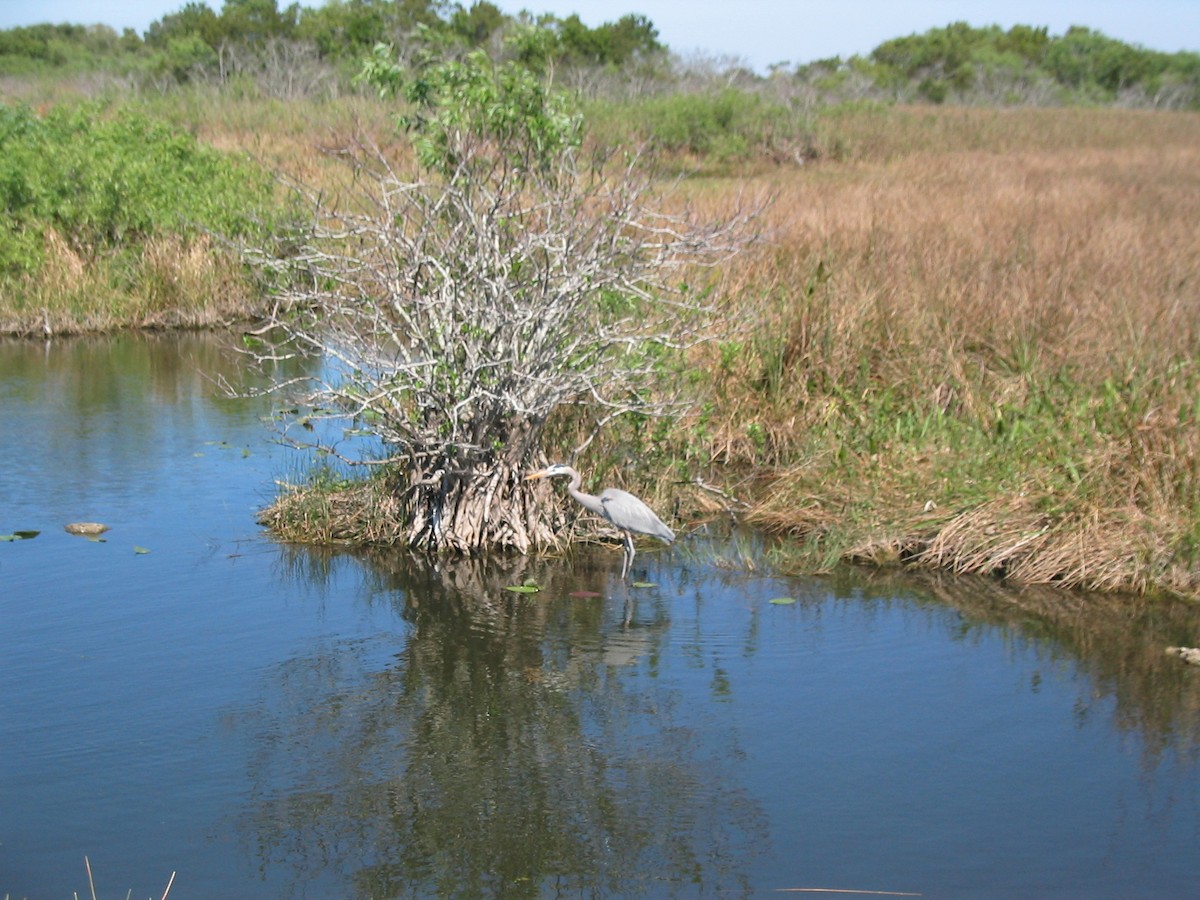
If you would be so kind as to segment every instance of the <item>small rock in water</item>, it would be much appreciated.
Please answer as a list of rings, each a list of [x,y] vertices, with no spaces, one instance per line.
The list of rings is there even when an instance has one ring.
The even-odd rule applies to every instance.
[[[109,530],[109,526],[99,523],[82,522],[78,523],[70,523],[65,526],[65,531],[72,534],[90,536],[101,534]]]
[[[1190,664],[1200,666],[1200,648],[1186,647],[1168,647],[1166,652],[1170,655],[1178,656],[1186,662]]]

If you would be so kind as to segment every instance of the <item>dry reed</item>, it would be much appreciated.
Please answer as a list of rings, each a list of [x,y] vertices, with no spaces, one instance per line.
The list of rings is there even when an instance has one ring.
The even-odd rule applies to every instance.
[[[718,431],[711,443],[712,462],[775,473],[750,518],[765,526],[818,538],[827,557],[896,558],[958,570],[1000,573],[1016,579],[1112,589],[1198,589],[1195,547],[1200,536],[1200,411],[1196,399],[1200,376],[1200,117],[1095,111],[1068,114],[1069,128],[1042,113],[1004,117],[1023,140],[997,136],[994,149],[965,140],[935,149],[879,151],[877,159],[777,176],[771,242],[725,274],[724,293],[743,328],[708,358]],[[971,138],[971,120],[992,134],[997,116],[993,112],[946,111],[955,129]]]
[[[843,160],[683,182],[683,199],[718,216],[747,192],[775,194],[758,247],[714,276],[727,323],[684,372],[697,396],[697,414],[674,428],[614,428],[590,448],[596,477],[643,491],[661,508],[701,516],[708,497],[679,483],[704,483],[750,501],[749,521],[800,538],[796,567],[819,568],[839,559],[896,562],[1088,588],[1197,592],[1200,537],[1200,365],[1200,116],[1107,110],[922,110],[842,114],[821,122],[821,144],[843,148]],[[375,534],[370,523],[346,523],[343,511],[335,540]],[[652,482],[654,470],[679,472],[681,480]],[[325,514],[297,505],[298,521]],[[618,474],[623,459],[638,463]]]
[[[697,281],[713,280],[727,323],[685,372],[697,401],[697,414],[673,427],[614,429],[590,448],[591,467],[599,476],[626,458],[640,462],[621,482],[645,491],[656,468],[751,501],[750,521],[803,538],[797,566],[814,569],[840,558],[894,561],[1090,588],[1200,590],[1200,114],[1117,110],[1008,110],[921,108],[841,112],[816,118],[813,141],[824,157],[811,165],[762,168],[735,178],[697,178],[681,185],[688,201],[720,214],[747,191],[774,193],[759,246],[716,273],[698,273]],[[326,150],[365,134],[385,145],[395,136],[392,107],[361,99],[296,106],[198,94],[173,108],[175,117],[216,146],[246,151],[302,182],[338,192],[341,169]],[[168,324],[180,295],[226,296],[233,276],[207,268],[197,247],[150,247],[140,321]],[[25,318],[52,327],[52,302],[92,293],[100,307],[114,295],[83,283],[67,248],[54,245],[46,292]],[[706,497],[662,479],[655,504],[700,513]],[[329,540],[389,539],[369,522],[343,522],[324,536]],[[324,515],[346,513],[298,505],[290,511],[309,540]]]

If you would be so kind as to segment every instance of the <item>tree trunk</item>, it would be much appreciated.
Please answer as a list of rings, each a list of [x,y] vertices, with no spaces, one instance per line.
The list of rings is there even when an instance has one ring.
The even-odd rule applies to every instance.
[[[396,485],[409,496],[403,506],[407,529],[404,542],[409,546],[449,552],[470,553],[494,548],[514,549],[524,553],[537,546],[552,546],[564,527],[563,517],[556,504],[536,501],[534,488],[524,482],[524,469],[499,453],[471,461],[461,461],[453,468],[447,465],[410,469],[407,487]]]

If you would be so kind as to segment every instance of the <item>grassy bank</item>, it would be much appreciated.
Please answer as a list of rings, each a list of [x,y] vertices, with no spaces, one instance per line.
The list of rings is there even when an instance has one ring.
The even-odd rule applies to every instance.
[[[763,167],[741,177],[692,179],[680,188],[718,215],[745,189],[775,192],[759,246],[716,274],[724,325],[687,368],[696,412],[675,424],[628,423],[610,428],[581,462],[595,487],[616,483],[636,490],[686,521],[738,502],[750,523],[795,537],[777,562],[795,570],[824,570],[841,560],[922,566],[1003,576],[1019,581],[1110,590],[1200,592],[1200,116],[1117,111],[868,110],[821,121],[822,140],[843,148],[844,161]],[[559,447],[570,448],[580,435],[565,422]]]
[[[1200,117],[1105,112],[896,112],[877,121],[894,126],[871,152],[863,121],[847,123],[862,161],[777,176],[771,240],[726,273],[723,293],[743,332],[711,347],[705,367],[713,373],[707,429],[713,471],[744,471],[752,522],[799,537],[793,566],[816,569],[843,558],[919,564],[1077,586],[1197,593],[1200,534],[1200,142]],[[896,131],[908,135],[909,149],[894,145]]]
[[[240,260],[235,244],[243,240],[260,241],[281,218],[282,205],[269,172],[243,155],[224,153],[131,104],[94,103],[66,104],[39,112],[25,105],[0,103],[0,307],[0,332],[54,334],[110,330],[121,327],[198,327],[246,316],[259,299],[255,284]]]
[[[678,188],[718,217],[747,189],[773,192],[762,242],[709,278],[724,322],[685,370],[695,412],[676,422],[613,424],[578,461],[594,488],[608,483],[634,489],[686,522],[736,499],[754,524],[796,537],[783,566],[821,570],[842,559],[920,565],[1095,589],[1200,591],[1200,114],[1114,110],[903,109],[872,106],[817,114],[787,136],[804,144],[804,154],[729,161]],[[156,111],[209,146],[248,155],[310,183],[336,185],[337,164],[324,151],[364,131],[383,141],[393,135],[389,108],[362,98],[301,104],[201,92],[173,97]],[[168,264],[158,313],[134,310],[127,320],[154,320],[196,297],[237,296],[247,285],[232,268],[227,287],[198,235],[179,245],[162,236],[142,246],[134,265]],[[29,308],[40,314],[56,297],[94,294],[127,311],[147,296],[106,275],[104,292],[78,288],[72,256],[64,252]],[[320,533],[346,535],[331,523],[312,524],[311,515],[341,505],[310,500],[295,520]],[[565,452],[581,437],[574,423],[563,422],[551,453]],[[179,277],[190,252],[196,262],[194,282]],[[12,320],[8,293],[0,301],[0,319]],[[363,535],[388,533],[367,523]]]
[[[779,564],[798,570],[823,570],[842,560],[915,565],[1087,588],[1200,594],[1200,327],[1200,116],[1109,110],[870,109],[832,113],[812,123],[812,146],[822,148],[815,161],[778,165],[760,160],[733,177],[685,180],[680,190],[718,216],[746,189],[775,193],[759,246],[715,275],[724,324],[687,369],[696,412],[675,424],[626,423],[609,428],[580,462],[594,487],[620,483],[685,519],[701,517],[736,500],[750,523],[795,537]],[[569,421],[562,426],[558,451],[572,447],[580,435]]]

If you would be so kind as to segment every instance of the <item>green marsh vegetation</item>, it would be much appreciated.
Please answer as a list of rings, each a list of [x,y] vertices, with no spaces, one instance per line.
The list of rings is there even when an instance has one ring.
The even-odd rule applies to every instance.
[[[253,291],[234,253],[221,244],[265,233],[281,210],[271,178],[260,166],[219,152],[129,104],[118,106],[88,103],[52,108],[42,115],[23,105],[0,105],[0,204],[5,212],[0,229],[0,329],[21,333],[55,333],[106,330],[123,326],[208,326],[244,314]]]
[[[941,146],[884,149],[875,158],[786,179],[773,212],[778,239],[726,273],[740,315],[754,323],[742,335],[711,346],[713,458],[746,469],[755,478],[753,521],[800,536],[805,567],[845,558],[911,562],[1032,581],[1114,589],[1165,587],[1194,594],[1200,519],[1200,459],[1197,276],[1200,272],[1196,116],[1106,111],[1071,112],[1066,128],[1052,112],[893,110],[885,117],[893,131],[937,130]],[[978,146],[978,133],[1004,133],[995,150]]]
[[[554,21],[547,36],[514,44],[498,40],[508,25],[478,4],[457,20],[457,46],[497,47],[576,93],[593,142],[646,147],[646,159],[668,172],[663,199],[719,222],[753,191],[773,195],[755,246],[717,268],[681,273],[680,282],[718,311],[703,341],[655,362],[659,396],[686,395],[689,410],[681,416],[621,415],[592,437],[598,414],[582,405],[560,410],[544,423],[541,446],[554,457],[588,442],[578,461],[594,487],[613,483],[637,491],[668,516],[687,524],[732,508],[760,527],[794,536],[776,563],[812,572],[846,559],[1002,575],[1015,580],[1114,590],[1200,592],[1200,118],[1196,54],[1149,54],[1081,29],[1057,38],[1038,30],[943,29],[884,45],[869,57],[812,63],[759,76],[681,68],[636,21],[626,22],[620,51]],[[271,214],[246,209],[272,196],[264,171],[336,193],[348,186],[333,150],[371,139],[400,164],[412,153],[395,126],[396,108],[348,81],[370,45],[305,57],[310,89],[288,94],[276,67],[244,65],[222,79],[196,44],[191,65],[156,68],[186,23],[174,18],[140,44],[128,41],[123,93],[107,82],[99,124],[145,115],[189,137],[188,154],[218,153],[208,164],[217,184],[236,168],[253,188],[231,207],[214,198],[199,229],[168,227],[156,207],[136,225],[86,227],[60,213],[38,219],[29,205],[24,230],[2,239],[6,262],[0,311],[6,327],[38,331],[60,295],[105,297],[112,317],[63,315],[87,328],[178,319],[182,304],[198,297],[234,298],[249,315],[263,296],[258,276],[215,248],[209,235],[249,233]],[[323,467],[296,508],[297,537],[344,539],[334,522],[360,516],[380,487]],[[12,103],[5,116],[61,130],[85,90],[40,63],[6,79],[4,94],[54,111],[36,115]],[[155,250],[175,268],[194,253],[195,274],[154,275]],[[10,209],[21,180],[5,179]],[[164,282],[182,286],[173,293],[141,287]],[[365,522],[357,534],[393,532]]]

